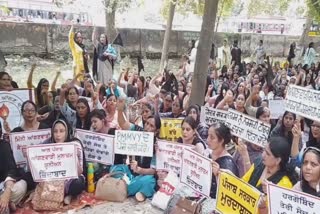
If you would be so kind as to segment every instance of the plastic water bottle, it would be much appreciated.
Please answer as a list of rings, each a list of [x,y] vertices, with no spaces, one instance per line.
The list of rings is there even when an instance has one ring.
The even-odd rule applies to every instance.
[[[88,185],[87,188],[87,192],[89,193],[93,193],[95,191],[94,176],[94,168],[92,163],[88,163],[87,178]]]

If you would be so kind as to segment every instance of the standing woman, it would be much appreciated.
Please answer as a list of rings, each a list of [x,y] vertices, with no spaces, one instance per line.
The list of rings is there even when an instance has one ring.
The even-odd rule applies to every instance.
[[[96,51],[97,57],[97,72],[98,80],[105,84],[106,85],[108,85],[109,80],[111,80],[113,76],[113,65],[117,55],[115,49],[111,47],[112,46],[108,44],[108,40],[106,34],[101,34],[100,37],[99,42],[96,38],[96,28],[94,28],[92,36],[92,41],[94,45]]]
[[[304,65],[308,65],[308,68],[310,68],[312,63],[315,63],[316,52],[314,48],[314,44],[315,43],[311,42],[306,50],[304,57]]]
[[[85,186],[86,180],[85,181],[86,171],[86,164],[84,152],[82,144],[79,139],[74,138],[72,128],[67,125],[69,124],[65,121],[60,119],[56,121],[55,121],[52,127],[51,131],[51,135],[52,137],[43,142],[43,144],[60,143],[72,142],[75,144],[77,152],[78,174],[79,177],[75,179],[70,179],[65,181],[65,198],[64,200],[65,204],[70,204],[71,198],[76,196],[82,193],[83,190],[85,190]]]
[[[72,24],[72,26],[69,33],[69,44],[73,58],[73,62],[74,76],[75,78],[78,74],[79,75],[77,79],[78,79],[79,82],[83,81],[84,73],[89,73],[88,62],[88,54],[85,46],[83,43],[83,38],[81,32],[74,33],[74,27]]]

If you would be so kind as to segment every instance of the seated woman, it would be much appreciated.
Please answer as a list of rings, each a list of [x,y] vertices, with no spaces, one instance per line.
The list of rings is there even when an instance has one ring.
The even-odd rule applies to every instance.
[[[196,122],[192,117],[188,116],[182,121],[181,128],[182,126],[182,137],[181,137],[178,139],[178,143],[182,143],[187,145],[191,145],[195,146],[195,151],[202,155],[203,155],[206,148],[206,146],[205,144],[198,135],[197,130],[196,132],[197,127],[197,123]]]
[[[320,181],[320,149],[313,147],[307,147],[303,154],[302,160],[301,181],[295,184],[296,185],[292,188],[295,190],[304,192],[308,194],[310,194],[317,197],[320,197],[320,191],[319,187]]]
[[[123,169],[120,171],[125,171],[130,179],[130,182],[128,186],[128,196],[135,196],[138,201],[143,201],[147,198],[152,197],[155,192],[156,181],[154,176],[156,171],[155,168],[155,155],[153,158],[149,157],[145,157],[135,156],[135,160],[130,161],[130,171],[128,165],[116,165],[111,168],[111,171],[116,170],[119,166]],[[156,143],[156,137],[158,136],[161,126],[161,122],[159,116],[155,115],[148,118],[143,128],[133,124],[131,124],[124,118],[125,100],[118,100],[117,106],[118,114],[118,119],[120,127],[124,130],[140,131],[153,132],[155,137],[154,144]],[[127,157],[120,155],[116,155],[115,160],[115,164],[125,164]]]
[[[239,176],[238,168],[233,159],[226,149],[226,145],[231,141],[231,132],[229,128],[222,123],[217,123],[212,125],[209,129],[207,143],[208,143],[208,147],[212,150],[212,154],[210,155],[213,161],[213,174],[210,195],[211,199],[216,197],[217,185],[218,170],[221,169],[226,169],[230,171],[237,176]]]
[[[246,182],[255,187],[262,192],[266,194],[267,193],[266,186],[266,182],[271,182],[281,187],[292,188],[297,181],[297,177],[295,173],[293,168],[288,167],[288,163],[290,155],[290,146],[286,139],[282,137],[273,137],[269,139],[269,144],[266,145],[264,151],[262,155],[262,159],[256,161],[243,177],[242,179]],[[265,203],[260,203],[260,211],[265,211],[267,208]]]
[[[25,195],[27,191],[27,185],[26,181],[21,179],[15,162],[11,148],[9,143],[5,142],[4,140],[0,140],[0,198],[0,213],[10,213],[8,210],[15,211],[17,203],[18,205]],[[2,135],[2,128],[0,123],[0,138]]]
[[[64,199],[65,204],[69,204],[71,200],[71,198],[76,196],[82,193],[83,190],[85,190],[86,176],[86,164],[84,152],[82,144],[79,139],[73,137],[73,131],[66,121],[60,119],[55,121],[52,127],[51,132],[51,138],[50,138],[43,142],[43,144],[60,143],[71,142],[75,144],[77,149],[77,155],[78,161],[77,159],[78,167],[78,173],[79,177],[76,179],[71,179],[66,181],[65,184],[65,201]]]
[[[119,129],[118,119],[118,115],[116,106],[117,102],[117,98],[116,95],[112,94],[109,94],[103,102],[102,105],[106,113],[106,118],[108,125],[110,128],[114,128]]]
[[[186,112],[186,116],[190,116],[196,121],[197,125],[197,129],[196,129],[199,136],[202,140],[202,141],[206,141],[206,140],[208,136],[208,127],[205,123],[201,123],[200,120],[200,110],[199,106],[195,105],[190,105]]]
[[[183,110],[183,100],[179,99],[179,98],[177,95],[172,103],[172,112],[165,113],[161,113],[159,114],[161,118],[182,118],[185,116],[182,114]]]

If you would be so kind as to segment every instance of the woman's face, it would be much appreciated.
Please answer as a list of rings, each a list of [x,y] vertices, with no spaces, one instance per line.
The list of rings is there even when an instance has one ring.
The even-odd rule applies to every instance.
[[[269,110],[265,110],[263,114],[261,115],[260,116],[258,119],[263,122],[270,124],[270,111]]]
[[[61,123],[57,123],[54,127],[53,134],[53,136],[55,143],[62,143],[66,141],[67,137],[67,131],[65,126]]]
[[[192,108],[193,109],[190,109],[189,113],[190,114],[186,115],[191,117],[196,121],[197,121],[197,117],[198,117],[196,109]]]
[[[157,129],[155,124],[155,120],[154,118],[150,118],[146,120],[144,127],[144,131],[149,132],[153,132],[153,133],[157,132]]]
[[[311,130],[313,137],[319,140],[320,138],[320,122],[317,122],[315,120],[311,126]]]
[[[181,113],[182,111],[182,107],[181,109],[180,103],[178,98],[177,98],[173,101],[172,106],[172,113],[177,115]]]
[[[187,94],[191,95],[189,94],[191,94],[192,85],[193,84],[189,82],[186,87],[186,90]]]
[[[264,150],[262,154],[262,156],[263,164],[267,167],[273,167],[279,165],[281,160],[280,158],[276,158],[271,151],[269,145],[266,145]]]
[[[222,144],[223,144],[223,140],[219,140],[219,139],[214,128],[212,127],[210,127],[208,131],[208,136],[207,140],[208,146],[212,151],[213,149],[213,151],[218,149],[221,148]]]
[[[306,77],[306,82],[309,83],[310,83],[311,79],[311,74],[308,74]]]
[[[241,94],[245,93],[245,84],[243,81],[241,84],[240,82],[238,89],[238,93]]]
[[[178,90],[182,92],[183,92],[183,88],[184,90],[182,83],[180,81],[178,84]]]
[[[237,107],[242,108],[244,107],[245,103],[245,98],[243,94],[239,94],[236,100],[236,103]]]
[[[41,92],[46,91],[50,90],[49,89],[49,82],[45,81],[41,84]]]
[[[12,87],[11,84],[11,80],[9,76],[10,75],[5,74],[5,76],[4,74],[0,80],[0,89],[7,89]]]
[[[102,131],[104,127],[105,121],[104,119],[102,120],[96,117],[92,117],[91,120],[91,128],[92,128],[94,132],[100,132]]]
[[[320,180],[320,158],[313,152],[309,151],[305,154],[304,158],[302,168],[303,177],[307,182],[312,183],[316,182],[317,184]]]
[[[24,105],[23,112],[23,117],[25,121],[31,122],[35,121],[36,116],[37,114],[36,115],[36,110],[34,106],[30,103],[28,103]]]
[[[283,123],[285,128],[290,129],[293,127],[294,123],[294,117],[292,113],[288,113],[284,116],[283,121]]]
[[[52,92],[48,92],[47,97],[48,95],[48,101],[49,103],[53,103],[53,96]]]
[[[101,43],[105,44],[106,42],[106,38],[105,34],[101,34],[100,37],[100,43]]]
[[[76,109],[76,110],[80,118],[85,118],[89,112],[89,110],[85,104],[81,102],[79,102],[78,104],[77,102]]]
[[[195,130],[193,129],[192,128],[187,122],[184,122],[182,125],[182,137],[183,141],[185,141],[189,140],[193,138],[195,134]]]
[[[164,101],[163,103],[165,108],[167,109],[171,107],[172,106],[172,102],[173,102],[171,97],[172,96],[169,95],[165,96]]]
[[[112,109],[113,111],[116,107],[117,100],[115,96],[112,96],[108,98],[107,101],[107,107]]]
[[[83,38],[80,32],[79,31],[76,35],[76,39],[77,43],[82,44],[83,40]]]
[[[142,117],[143,121],[146,121],[151,115],[152,117],[152,111],[146,106],[144,106],[142,112]]]
[[[74,88],[72,88],[69,90],[68,97],[69,101],[73,103],[73,102],[77,102],[79,96]]]

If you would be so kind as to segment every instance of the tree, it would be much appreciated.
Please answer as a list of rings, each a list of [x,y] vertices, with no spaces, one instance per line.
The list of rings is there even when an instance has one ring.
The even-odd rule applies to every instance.
[[[247,15],[250,17],[253,17],[259,15],[266,15],[271,16],[280,15],[282,16],[287,11],[289,4],[292,0],[270,0],[266,1],[256,0],[250,0],[247,5],[247,9],[248,11]]]
[[[172,31],[172,24],[174,16],[175,8],[176,4],[176,0],[172,0],[171,2],[170,0],[169,15],[167,19],[166,31],[165,32],[164,38],[162,51],[160,65],[160,70],[158,71],[162,72],[164,68],[165,63],[168,59],[169,44],[171,31]]]
[[[191,95],[190,104],[197,104],[202,106],[204,102],[205,89],[206,85],[207,74],[209,57],[210,57],[211,45],[213,38],[213,31],[215,23],[218,7],[219,0],[205,0],[205,3],[203,19],[201,29],[199,43],[196,56],[195,67],[192,83],[192,90]]]
[[[219,31],[218,30],[219,24],[221,19],[224,18],[229,17],[231,14],[233,9],[237,2],[238,3],[239,3],[238,0],[222,0],[224,1],[220,1],[218,5],[218,10],[217,21],[215,27],[215,32]]]

